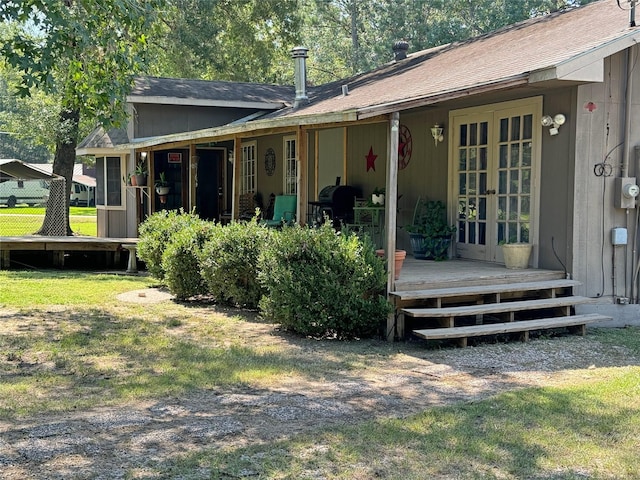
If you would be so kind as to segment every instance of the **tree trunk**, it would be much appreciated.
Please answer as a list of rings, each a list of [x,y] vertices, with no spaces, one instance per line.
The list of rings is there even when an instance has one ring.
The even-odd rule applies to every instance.
[[[51,236],[64,235],[72,235],[69,220],[69,204],[73,173],[75,161],[79,122],[79,110],[75,108],[63,108],[60,114],[53,168],[53,173],[65,177],[65,191],[61,193],[55,188],[50,189],[50,195],[43,224],[38,234]],[[53,186],[57,182],[51,182]]]

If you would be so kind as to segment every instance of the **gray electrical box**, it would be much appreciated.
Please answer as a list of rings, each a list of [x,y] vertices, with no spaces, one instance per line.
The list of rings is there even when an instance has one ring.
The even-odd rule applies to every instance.
[[[611,230],[611,241],[613,246],[620,245],[627,245],[627,228],[618,227]]]
[[[640,187],[637,185],[635,177],[617,177],[615,180],[615,191],[614,200],[616,208],[630,209],[636,207],[636,198],[640,192]]]

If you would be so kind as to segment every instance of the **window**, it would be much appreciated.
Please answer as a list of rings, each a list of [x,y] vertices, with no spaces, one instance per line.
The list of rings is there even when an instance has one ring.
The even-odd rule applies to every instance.
[[[284,137],[284,193],[288,195],[293,195],[297,194],[297,162],[296,141],[295,137]]]
[[[241,194],[246,193],[256,193],[256,141],[242,145],[241,186]]]
[[[123,177],[122,159],[119,157],[96,157],[96,205],[107,207],[123,207],[123,195],[122,193],[123,185],[122,181]]]

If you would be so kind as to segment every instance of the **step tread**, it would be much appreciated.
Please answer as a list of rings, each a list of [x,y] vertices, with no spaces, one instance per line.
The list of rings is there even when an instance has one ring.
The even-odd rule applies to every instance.
[[[588,314],[520,321],[457,327],[414,330],[413,333],[418,336],[425,339],[441,339],[458,338],[516,332],[584,325],[595,322],[612,320],[612,318],[607,316],[592,313]]]
[[[577,286],[582,283],[574,280],[562,279],[560,280],[552,280],[514,283],[491,285],[484,285],[461,287],[451,287],[434,289],[414,290],[392,292],[390,295],[400,300],[411,300],[435,298],[440,298],[470,295],[539,290],[546,290],[556,288],[564,288]]]
[[[437,308],[405,308],[401,310],[404,314],[412,317],[427,318],[431,317],[436,318],[493,313],[501,313],[513,311],[520,311],[569,306],[593,302],[595,299],[579,296],[569,296],[544,299],[525,300],[509,302],[472,305],[456,306]]]

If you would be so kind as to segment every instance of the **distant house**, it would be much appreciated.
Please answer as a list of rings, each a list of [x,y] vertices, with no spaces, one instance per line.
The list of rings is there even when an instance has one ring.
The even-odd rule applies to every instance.
[[[364,74],[312,88],[304,80],[306,49],[294,49],[298,81],[295,94],[292,89],[277,90],[280,103],[271,98],[271,110],[255,104],[255,111],[231,120],[199,118],[200,123],[176,118],[178,105],[165,106],[140,101],[154,86],[138,87],[130,99],[132,114],[128,141],[109,139],[100,154],[105,155],[102,194],[114,193],[115,207],[128,212],[126,232],[103,227],[103,234],[125,236],[134,234],[135,223],[140,220],[140,201],[150,203],[150,211],[162,208],[151,190],[129,203],[120,177],[143,155],[147,156],[152,181],[163,171],[171,176],[174,196],[168,208],[196,208],[212,219],[228,209],[237,218],[242,194],[251,194],[265,199],[282,193],[298,195],[298,221],[305,223],[324,188],[337,182],[357,188],[366,198],[377,187],[387,187],[386,244],[412,251],[406,233],[401,227],[411,222],[414,206],[419,196],[446,202],[449,219],[458,229],[449,256],[492,263],[502,263],[501,243],[515,241],[533,244],[532,268],[563,270],[582,283],[578,293],[603,300],[612,308],[638,301],[637,197],[640,172],[640,30],[614,1],[602,0],[577,8],[532,19],[477,38],[410,54],[403,43],[397,44],[395,61]],[[244,84],[228,84],[240,104],[252,87]],[[166,95],[180,96],[180,81],[167,81]],[[617,314],[638,316],[637,304]],[[204,198],[214,203],[213,211],[203,204]],[[117,217],[106,215],[105,219],[111,226]],[[91,153],[86,145],[79,151]]]
[[[95,206],[95,190],[96,186],[95,169],[77,162],[74,166],[72,181],[72,186],[70,196],[70,204],[73,206]],[[53,171],[53,164],[29,164],[30,166],[51,174]]]

